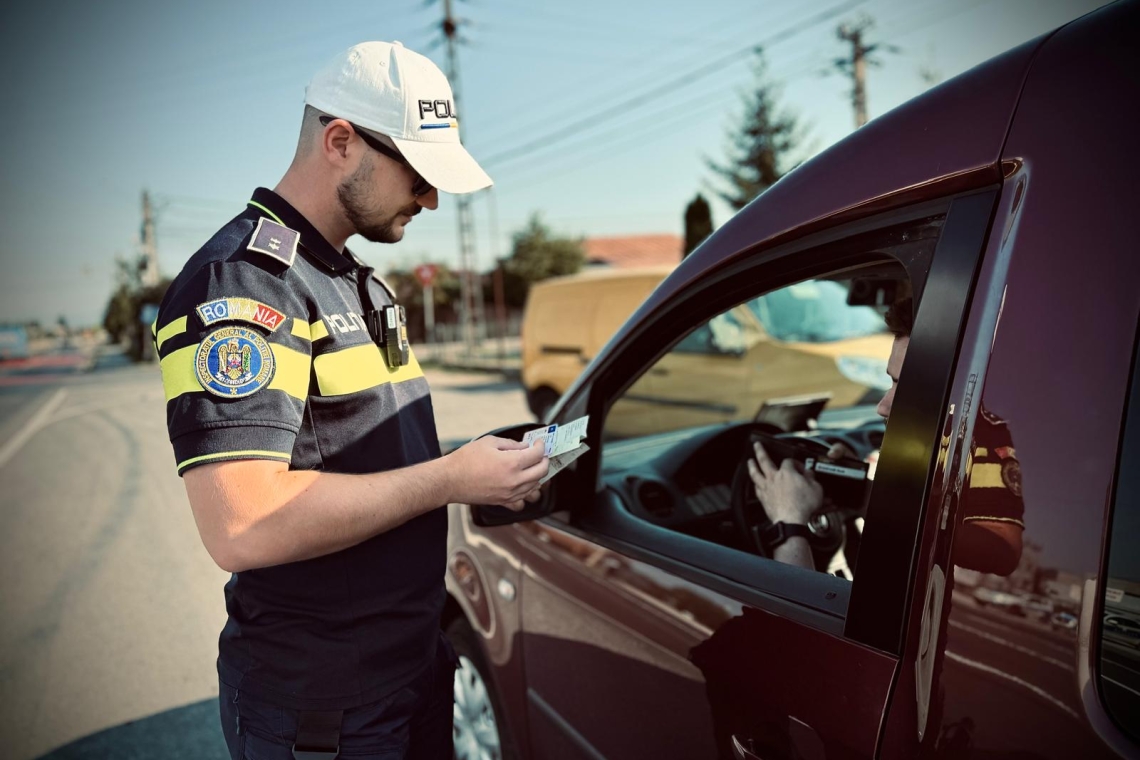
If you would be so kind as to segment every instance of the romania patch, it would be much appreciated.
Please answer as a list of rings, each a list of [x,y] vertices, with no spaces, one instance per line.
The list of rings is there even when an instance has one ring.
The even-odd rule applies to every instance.
[[[250,395],[269,384],[273,377],[275,369],[273,353],[267,341],[252,329],[241,327],[222,327],[209,334],[202,342],[196,354],[195,367],[198,380],[206,391],[225,398],[238,398]]]
[[[244,321],[261,326],[272,332],[284,322],[285,314],[255,299],[235,297],[233,298],[220,298],[198,305],[196,311],[205,327],[217,322],[224,321]]]

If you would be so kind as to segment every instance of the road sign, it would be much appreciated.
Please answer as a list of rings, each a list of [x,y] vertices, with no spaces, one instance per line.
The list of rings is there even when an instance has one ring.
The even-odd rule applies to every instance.
[[[428,287],[432,286],[438,273],[438,267],[433,264],[422,264],[414,267],[414,273],[417,279],[423,287]]]

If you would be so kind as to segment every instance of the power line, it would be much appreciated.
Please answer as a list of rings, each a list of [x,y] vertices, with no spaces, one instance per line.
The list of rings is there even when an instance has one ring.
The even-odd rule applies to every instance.
[[[552,162],[558,164],[573,163],[584,153],[591,155],[599,151],[609,156],[614,142],[626,143],[631,131],[636,132],[635,137],[646,142],[651,142],[669,133],[665,126],[672,123],[672,117],[680,115],[690,119],[693,107],[708,101],[720,93],[735,89],[736,83],[730,83],[710,92],[704,92],[695,97],[646,114],[642,112],[636,120],[619,124],[599,134],[586,136],[566,149],[537,163],[532,162],[519,166],[505,168],[506,176],[512,180],[538,173],[549,172]],[[640,132],[639,128],[648,125],[657,127],[651,132]],[[618,138],[614,140],[603,139],[609,137]]]
[[[649,134],[641,133],[623,136],[628,139],[613,141],[604,145],[585,146],[596,149],[578,155],[567,155],[563,157],[569,165],[563,168],[551,170],[550,166],[538,167],[530,174],[539,174],[538,178],[530,179],[523,175],[527,179],[526,190],[549,180],[561,178],[566,175],[594,165],[604,160],[612,158],[613,154],[626,147],[643,147],[668,136],[676,136],[677,132],[669,128],[688,122],[693,125],[690,112],[679,110],[670,118],[654,120],[661,128]],[[504,196],[512,190],[502,190]]]
[[[547,173],[567,163],[574,163],[577,169],[578,155],[597,156],[596,160],[587,160],[584,166],[589,166],[611,154],[614,142],[603,139],[613,135],[617,143],[636,142],[623,139],[626,132],[646,122],[658,122],[663,119],[669,119],[672,114],[685,112],[709,97],[709,92],[702,95],[656,112],[645,118],[625,123],[603,133],[587,136],[568,151],[531,161],[521,168],[521,175],[509,168],[503,169],[511,181],[542,173]],[[923,15],[921,11],[929,8],[920,9],[919,14],[903,14],[902,18],[889,18],[889,31],[893,34],[908,34],[954,16],[993,0],[976,0],[968,6],[956,6],[947,10],[935,3],[933,7],[943,9],[943,13]],[[773,75],[785,84],[802,76],[812,73],[816,66],[817,54],[809,53],[773,70]],[[656,136],[639,138],[647,142],[656,141]],[[916,20],[920,23],[905,23]]]
[[[595,127],[600,123],[626,114],[627,109],[640,105],[665,92],[674,92],[722,70],[726,64],[737,61],[757,48],[777,43],[819,24],[824,23],[868,1],[866,0],[848,0],[771,35],[759,43],[749,45],[717,58],[694,71],[688,72],[650,90],[582,118],[566,126],[517,147],[495,154],[484,160],[484,164],[491,165],[517,159],[564,139],[584,129]]]
[[[663,61],[643,57],[640,61],[644,64],[641,68],[653,68],[654,75],[621,85],[617,88],[576,103],[571,107],[540,114],[536,119],[510,131],[499,133],[499,141],[510,141],[517,135],[530,134],[537,128],[576,116],[586,107],[618,97],[624,97],[631,91],[638,91],[645,87],[657,84],[660,80],[659,74]],[[670,50],[664,58],[670,69],[696,65],[702,60],[729,47],[736,49],[740,45],[741,35],[735,34],[728,38],[718,40],[711,44],[703,42],[711,31],[723,29],[727,25],[738,26],[741,13],[734,9],[730,14],[714,20],[707,25],[691,32],[686,36],[691,40],[702,40],[703,47],[699,54],[680,64],[676,62]],[[781,21],[793,14],[780,14],[766,22],[775,23],[777,19]],[[751,39],[753,32],[749,31],[746,35]]]

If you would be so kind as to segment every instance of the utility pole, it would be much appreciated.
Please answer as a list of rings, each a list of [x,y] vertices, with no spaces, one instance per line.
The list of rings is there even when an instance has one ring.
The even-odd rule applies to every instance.
[[[470,354],[477,345],[482,333],[484,321],[484,308],[482,286],[477,267],[476,246],[473,211],[470,194],[456,195],[460,265],[461,302],[459,312],[466,351]],[[441,27],[447,42],[447,75],[453,91],[456,119],[463,113],[460,104],[460,82],[457,52],[459,21],[452,13],[452,0],[443,0],[444,16]]]
[[[863,14],[857,22],[841,24],[836,31],[840,40],[851,45],[850,57],[835,58],[834,65],[842,74],[851,76],[853,85],[851,92],[856,128],[863,126],[867,121],[866,72],[868,66],[879,66],[880,62],[872,58],[872,54],[881,49],[891,52],[898,52],[898,48],[892,45],[870,44],[865,43],[865,35],[873,25],[873,19]]]
[[[141,255],[139,263],[140,283],[143,287],[153,287],[159,283],[159,272],[155,229],[154,212],[148,191],[144,190],[142,194],[142,213],[143,217],[140,237],[141,245]]]
[[[499,360],[505,359],[506,354],[505,342],[506,332],[506,313],[504,283],[504,259],[499,256],[499,232],[497,210],[497,205],[493,189],[489,189],[487,196],[490,221],[490,248],[491,259],[494,263],[493,288],[495,319],[497,325],[498,349]]]

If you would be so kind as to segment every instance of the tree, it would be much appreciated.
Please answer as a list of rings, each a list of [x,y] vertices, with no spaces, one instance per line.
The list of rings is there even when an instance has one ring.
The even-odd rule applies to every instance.
[[[113,293],[107,305],[103,322],[103,326],[113,343],[119,343],[129,336],[135,322],[136,308],[130,289],[125,283],[121,283]]]
[[[758,50],[754,70],[757,83],[754,92],[744,98],[744,116],[734,121],[742,126],[728,132],[727,159],[723,165],[710,160],[707,165],[727,183],[727,188],[717,190],[718,195],[736,209],[741,209],[800,162],[799,152],[804,134],[796,116],[777,107],[778,87],[768,78],[767,67],[762,51]]]
[[[682,258],[687,255],[712,233],[713,227],[710,207],[702,194],[698,193],[692,202],[686,207],[684,216],[685,232],[684,248]]]
[[[577,273],[585,262],[585,257],[582,240],[554,235],[547,225],[543,223],[539,214],[534,213],[524,228],[513,235],[512,253],[505,263],[504,272],[504,297],[508,306],[522,306],[531,284],[552,277]]]
[[[139,277],[139,269],[137,265],[121,257],[116,260],[116,287],[110,297],[105,310],[103,325],[113,343],[127,343],[127,353],[136,362],[148,355],[148,346],[153,338],[148,325],[142,325],[139,320],[144,306],[148,304],[158,306],[172,281],[166,278],[151,286],[143,286]]]
[[[393,268],[383,275],[385,282],[396,292],[396,302],[404,306],[407,314],[409,338],[415,343],[426,339],[424,320],[424,288],[414,273],[414,268]],[[460,284],[457,274],[445,265],[437,265],[437,272],[432,289],[433,314],[437,324],[450,322],[456,319],[455,308],[459,301]]]

